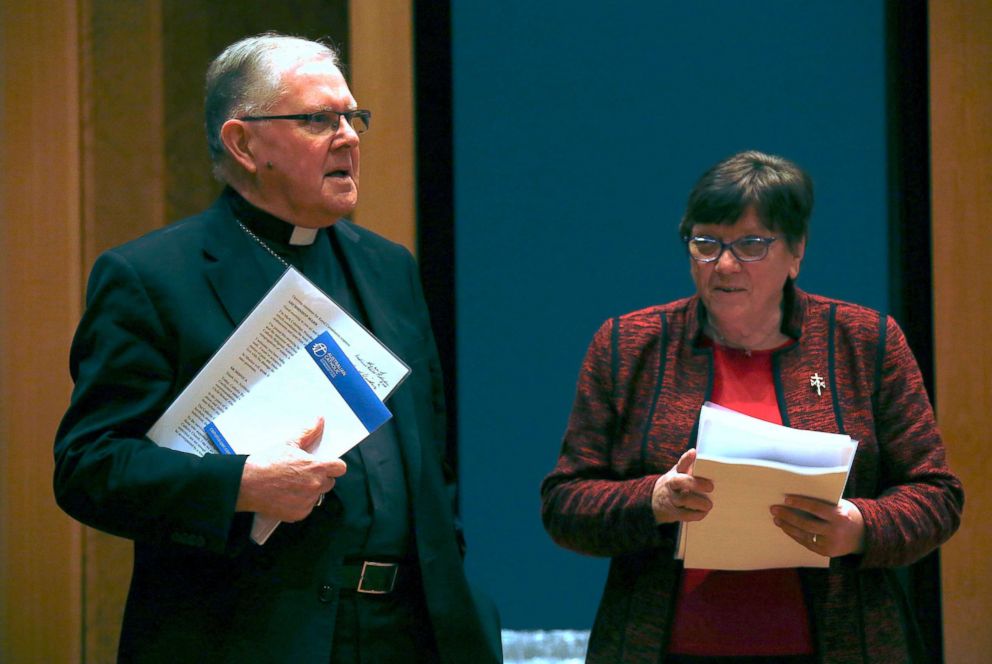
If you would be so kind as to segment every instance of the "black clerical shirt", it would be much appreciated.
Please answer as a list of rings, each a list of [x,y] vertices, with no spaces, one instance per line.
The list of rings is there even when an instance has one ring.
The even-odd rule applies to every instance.
[[[343,456],[348,471],[337,480],[332,495],[340,499],[343,510],[337,534],[346,545],[345,559],[405,559],[411,556],[409,503],[402,456],[394,422],[390,420]],[[229,187],[224,195],[236,218],[248,228],[273,252],[304,275],[359,322],[368,327],[368,321],[334,233],[327,229],[319,229],[310,244],[291,244],[290,240],[296,227],[253,206]],[[260,270],[275,283],[286,267],[261,245],[253,256]],[[300,422],[301,431],[314,423]],[[329,426],[324,435],[332,435]]]

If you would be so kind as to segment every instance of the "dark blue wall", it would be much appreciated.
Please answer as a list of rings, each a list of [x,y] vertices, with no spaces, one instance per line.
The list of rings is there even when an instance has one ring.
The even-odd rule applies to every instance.
[[[607,317],[691,293],[692,285],[676,229],[689,188],[706,167],[738,150],[754,148],[786,156],[804,166],[814,178],[817,200],[800,287],[884,309],[887,305],[887,246],[884,17],[882,0],[862,2],[725,1],[616,3],[452,0],[454,114],[458,396],[462,508],[469,544],[468,571],[499,603],[506,629],[589,628],[605,579],[606,562],[560,550],[545,535],[539,519],[539,482],[554,464],[573,395],[578,367],[593,332]]]

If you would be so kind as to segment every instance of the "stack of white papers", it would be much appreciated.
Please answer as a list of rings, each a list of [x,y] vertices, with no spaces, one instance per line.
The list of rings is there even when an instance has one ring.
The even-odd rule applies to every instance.
[[[310,451],[315,457],[328,460],[338,458],[363,440],[391,417],[390,412],[327,332],[323,332],[204,428],[207,435],[222,454],[252,454],[263,450],[277,443],[297,438],[305,428],[322,418],[325,424],[322,438]],[[252,538],[259,543],[264,543],[279,524],[278,519],[257,513],[253,521]]]
[[[315,453],[322,458],[336,458],[366,437],[390,415],[382,403],[410,372],[409,368],[372,334],[296,270],[290,267],[146,434],[160,446],[201,456],[219,451],[249,454],[263,446],[278,444],[297,437],[321,416],[325,419],[324,436]],[[261,544],[279,522],[257,515],[252,536]],[[315,352],[334,359],[336,367],[323,372]],[[311,342],[322,343],[326,350],[308,352]],[[213,441],[207,433],[208,426],[216,434]]]
[[[745,570],[790,567],[829,567],[829,559],[810,550],[793,540],[774,524],[769,508],[784,501],[787,494],[803,495],[836,504],[842,495],[858,444],[846,435],[794,429],[766,422],[708,402],[701,409],[696,460],[692,474],[714,481],[714,490],[709,496],[714,506],[702,521],[681,523],[677,557],[682,558],[686,568]]]

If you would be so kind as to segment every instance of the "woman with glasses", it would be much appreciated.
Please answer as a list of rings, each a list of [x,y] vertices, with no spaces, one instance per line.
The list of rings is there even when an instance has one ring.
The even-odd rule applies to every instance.
[[[915,359],[894,319],[864,307],[803,292],[795,286],[805,249],[814,191],[808,174],[787,159],[746,151],[720,162],[703,175],[691,192],[680,228],[696,290],[694,296],[607,320],[596,333],[582,367],[576,396],[558,463],[541,487],[544,524],[556,543],[582,553],[613,558],[589,645],[589,662],[906,662],[919,647],[892,568],[913,563],[947,540],[958,527],[964,498],[959,480],[946,466],[944,449]],[[674,556],[680,522],[704,520],[712,507],[713,481],[692,475],[699,408],[707,401],[793,428],[849,434],[859,445],[842,499],[836,505],[794,495],[770,507],[767,516],[788,537],[829,560],[829,568],[793,568],[743,571],[685,569]]]

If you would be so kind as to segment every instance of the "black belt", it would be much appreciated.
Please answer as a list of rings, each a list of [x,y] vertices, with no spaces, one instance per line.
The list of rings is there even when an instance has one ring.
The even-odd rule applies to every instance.
[[[412,569],[410,565],[402,565],[398,563],[367,561],[363,561],[352,564],[345,563],[341,569],[341,589],[354,591],[365,594],[388,594],[397,589],[397,580],[401,577],[409,576]]]

